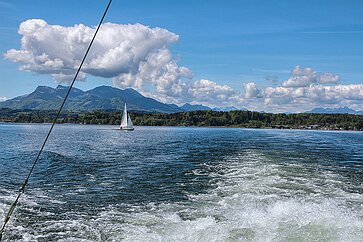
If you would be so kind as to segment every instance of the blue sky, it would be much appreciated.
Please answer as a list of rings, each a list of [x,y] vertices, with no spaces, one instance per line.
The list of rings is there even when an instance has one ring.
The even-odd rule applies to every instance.
[[[227,85],[243,95],[245,83],[254,83],[258,93],[263,95],[265,88],[278,86],[292,76],[291,72],[297,66],[308,67],[319,73],[331,73],[340,75],[339,85],[363,84],[363,1],[241,1],[124,1],[114,0],[105,21],[117,24],[132,24],[139,23],[151,28],[158,27],[165,29],[179,36],[179,40],[168,47],[178,65],[188,68],[194,75],[193,80],[207,79],[221,86]],[[1,31],[0,40],[0,51],[3,55],[10,49],[21,49],[20,40],[22,36],[17,33],[20,24],[29,19],[42,19],[50,25],[73,26],[81,23],[87,26],[96,25],[108,1],[92,0],[62,1],[30,1],[22,0],[8,1],[0,0]],[[57,86],[50,74],[40,74],[36,71],[27,72],[18,70],[20,64],[1,57],[0,63],[0,97],[13,97],[31,92],[39,85]],[[86,81],[76,83],[78,87],[85,90],[101,85],[114,85],[113,80],[101,76],[87,75]],[[349,104],[356,109],[363,101],[347,102],[338,101],[334,103],[321,103],[321,106]],[[253,100],[246,100],[239,106],[248,106],[260,110],[268,109],[261,104],[252,104]],[[200,103],[216,105],[200,98]],[[223,102],[227,105],[234,102]],[[175,102],[183,102],[182,98]],[[316,100],[314,106],[319,106]],[[272,79],[276,80],[273,84]]]

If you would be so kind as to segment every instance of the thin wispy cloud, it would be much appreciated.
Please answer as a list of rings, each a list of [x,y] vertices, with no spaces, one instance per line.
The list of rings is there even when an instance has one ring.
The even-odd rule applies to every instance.
[[[363,32],[363,30],[358,30],[354,31],[306,31],[298,32],[296,33],[307,34],[362,34]]]
[[[3,8],[11,9],[15,9],[15,5],[9,1],[0,1],[0,7]]]
[[[291,72],[291,70],[286,70],[288,69],[284,70],[268,69],[256,68],[258,69],[252,69],[252,71],[266,73],[272,73],[283,74],[287,74]]]

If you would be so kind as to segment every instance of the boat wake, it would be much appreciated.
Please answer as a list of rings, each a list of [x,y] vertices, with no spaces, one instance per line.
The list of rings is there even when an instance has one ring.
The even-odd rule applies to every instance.
[[[360,203],[363,199],[363,195],[359,193],[352,193],[345,180],[345,176],[322,169],[316,166],[282,163],[254,150],[232,155],[217,163],[211,164],[206,163],[194,168],[192,173],[209,176],[210,187],[206,192],[187,194],[188,199],[185,201],[138,205],[120,203],[100,208],[93,215],[81,212],[65,211],[61,215],[42,208],[39,204],[52,204],[62,203],[61,199],[55,200],[50,198],[40,190],[33,191],[21,201],[21,210],[16,213],[17,223],[12,222],[9,228],[11,239],[21,241],[44,240],[90,241],[283,241],[360,241],[363,237],[363,211]],[[4,215],[5,205],[11,201],[8,191],[2,191],[0,199],[0,216]],[[32,215],[33,225],[28,227],[18,225],[32,222],[20,217],[26,214]]]

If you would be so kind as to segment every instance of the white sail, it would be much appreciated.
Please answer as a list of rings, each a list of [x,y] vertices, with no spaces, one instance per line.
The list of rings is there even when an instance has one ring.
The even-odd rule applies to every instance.
[[[129,115],[128,114],[127,124],[127,128],[132,129],[134,128],[133,125],[132,121]]]
[[[134,129],[133,124],[130,117],[127,112],[127,107],[125,102],[125,104],[124,109],[121,121],[120,129],[125,130],[132,130]]]

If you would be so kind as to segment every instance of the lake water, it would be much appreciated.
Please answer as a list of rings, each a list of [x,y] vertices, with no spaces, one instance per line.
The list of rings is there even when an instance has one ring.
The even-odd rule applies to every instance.
[[[57,125],[54,130],[38,165],[5,233],[5,240],[18,241],[235,241],[363,241],[363,132],[343,132],[209,128],[155,127],[136,127],[135,132],[119,132],[115,126],[87,125]],[[50,125],[34,125],[0,124],[0,219],[2,220],[20,185],[24,179],[48,130]]]

